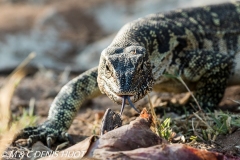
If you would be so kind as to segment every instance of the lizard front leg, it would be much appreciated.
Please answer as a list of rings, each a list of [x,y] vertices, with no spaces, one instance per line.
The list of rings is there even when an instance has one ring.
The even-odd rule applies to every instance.
[[[228,80],[232,71],[233,66],[234,66],[231,55],[227,54],[220,54],[213,51],[206,51],[202,50],[200,51],[194,51],[188,52],[186,58],[189,63],[182,67],[183,68],[183,76],[190,81],[196,82],[196,88],[194,94],[200,106],[204,109],[209,108],[207,109],[213,110],[217,107],[222,98],[227,85]],[[191,104],[196,104],[195,102]]]
[[[170,66],[172,68],[172,72],[177,74],[175,75],[180,76],[185,83],[186,80],[187,84],[186,85],[191,88],[198,103],[202,109],[207,109],[213,110],[217,107],[223,96],[227,83],[228,79],[231,74],[234,65],[232,59],[231,55],[227,54],[221,54],[213,51],[197,50],[195,51],[185,51],[180,55],[186,55],[181,57],[177,54],[173,56],[172,63]],[[198,107],[192,97],[188,101],[183,107],[179,107],[179,105],[170,104],[171,107],[167,107],[166,110],[180,114],[184,114],[186,111],[190,113],[197,111]],[[157,110],[162,111],[162,109],[160,108]],[[177,89],[181,88],[179,85]],[[187,85],[190,84],[190,86]]]
[[[211,70],[211,71],[204,74],[201,78],[199,82],[197,83],[195,96],[198,101],[199,105],[204,109],[208,109],[212,111],[217,107],[221,100],[223,96],[227,85],[227,81],[229,77],[229,69],[227,65],[224,67],[220,65],[221,66],[217,66]]]
[[[63,87],[54,100],[50,108],[49,115],[46,121],[42,124],[36,127],[28,127],[22,130],[20,134],[18,135],[16,139],[23,138],[28,138],[28,145],[30,145],[38,140],[46,141],[49,147],[55,142],[55,140],[68,140],[68,135],[66,132],[70,126],[73,120],[76,115],[78,110],[85,100],[92,98],[100,94],[97,82],[97,77],[98,73],[97,71],[97,67],[83,73],[69,82]]]

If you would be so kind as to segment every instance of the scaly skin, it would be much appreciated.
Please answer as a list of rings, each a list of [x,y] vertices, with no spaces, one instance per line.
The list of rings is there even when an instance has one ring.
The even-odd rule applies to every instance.
[[[89,70],[80,75],[72,80],[63,87],[53,102],[50,109],[48,119],[42,124],[37,127],[28,127],[21,131],[21,132],[16,139],[23,138],[28,138],[28,145],[30,145],[38,140],[47,141],[48,146],[51,146],[57,139],[61,141],[64,140],[68,140],[68,135],[66,132],[70,126],[73,120],[76,115],[79,108],[85,100],[93,98],[101,94],[100,93],[97,82],[97,67]]]
[[[121,103],[123,96],[130,96],[131,101],[135,102],[142,98],[153,89],[162,92],[185,92],[186,88],[180,82],[175,79],[164,76],[167,74],[180,76],[191,90],[195,91],[195,95],[200,105],[212,109],[217,106],[221,99],[227,85],[238,84],[240,79],[240,54],[239,50],[240,42],[240,2],[236,3],[229,3],[196,8],[185,9],[181,9],[164,14],[160,13],[150,15],[127,24],[122,28],[109,46],[102,52],[99,66],[84,73],[74,79],[64,86],[55,99],[51,107],[47,122],[37,127],[24,129],[19,137],[29,138],[29,143],[39,140],[47,139],[48,144],[53,143],[56,138],[63,139],[67,137],[65,133],[70,126],[79,108],[84,101],[97,95],[100,91],[116,103]]]

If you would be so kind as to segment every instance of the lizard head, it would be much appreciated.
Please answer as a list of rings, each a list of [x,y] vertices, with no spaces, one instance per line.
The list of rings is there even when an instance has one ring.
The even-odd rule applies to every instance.
[[[131,101],[135,102],[144,97],[148,92],[152,90],[153,82],[152,69],[150,61],[147,53],[145,48],[140,46],[130,46],[125,48],[117,47],[108,47],[102,51],[98,71],[98,77],[97,79],[100,90],[102,93],[107,95],[110,99],[121,105],[123,97],[128,96]]]

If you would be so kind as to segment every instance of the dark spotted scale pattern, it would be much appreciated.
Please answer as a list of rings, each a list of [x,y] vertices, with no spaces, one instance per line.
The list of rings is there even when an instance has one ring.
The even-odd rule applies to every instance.
[[[166,13],[159,13],[150,15],[136,20],[125,25],[118,33],[111,44],[107,48],[102,51],[99,66],[84,73],[74,79],[64,86],[52,104],[47,121],[38,127],[28,128],[23,130],[21,135],[24,137],[29,137],[29,144],[34,141],[47,139],[48,143],[53,143],[55,139],[66,139],[67,135],[65,133],[70,126],[79,108],[85,100],[97,96],[100,92],[106,95],[116,103],[122,103],[122,97],[128,97],[133,103],[142,98],[153,89],[162,92],[172,92],[179,93],[187,90],[178,80],[165,75],[176,75],[181,77],[187,85],[194,93],[199,103],[203,107],[213,109],[217,106],[221,99],[227,85],[239,84],[240,76],[240,2],[236,2],[186,9],[180,9]]]

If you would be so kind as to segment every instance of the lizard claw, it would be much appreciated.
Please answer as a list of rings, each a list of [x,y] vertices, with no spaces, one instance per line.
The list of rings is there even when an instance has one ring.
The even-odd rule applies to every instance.
[[[60,124],[55,121],[53,121],[47,120],[46,122],[41,125],[37,127],[28,127],[22,130],[17,136],[14,141],[15,145],[19,145],[17,140],[21,138],[23,139],[27,139],[27,146],[29,147],[33,144],[38,141],[46,142],[48,147],[51,148],[52,144],[57,140],[62,141],[67,141],[70,139],[68,134],[65,131],[66,129],[60,126],[62,125]]]
[[[27,140],[27,144],[28,148],[31,147],[32,142],[32,138],[28,138]]]
[[[64,132],[67,140],[71,143],[69,144],[75,144],[75,141],[74,143],[73,139],[68,133]]]
[[[47,142],[47,145],[50,149],[51,147],[51,146],[54,142],[53,138],[49,136],[48,135],[46,142]]]

